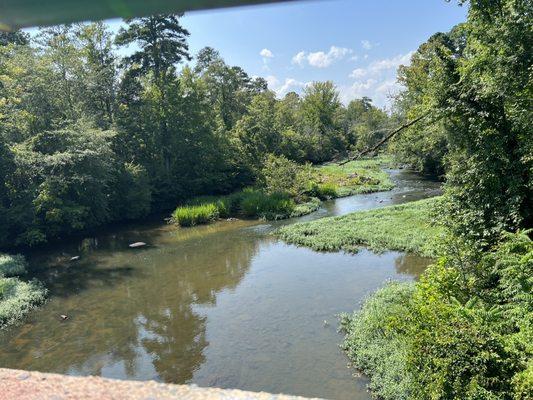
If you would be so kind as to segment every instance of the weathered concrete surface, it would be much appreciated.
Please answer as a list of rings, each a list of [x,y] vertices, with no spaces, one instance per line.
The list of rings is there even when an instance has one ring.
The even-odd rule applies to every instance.
[[[62,375],[0,368],[0,400],[83,400],[87,399],[108,400],[173,400],[177,399],[192,400],[227,400],[231,399],[268,400],[304,400],[303,397],[280,395],[275,395],[263,392],[257,393],[233,389],[201,388],[195,386],[164,384],[153,381],[131,381],[107,379],[93,376],[87,377],[77,377]]]

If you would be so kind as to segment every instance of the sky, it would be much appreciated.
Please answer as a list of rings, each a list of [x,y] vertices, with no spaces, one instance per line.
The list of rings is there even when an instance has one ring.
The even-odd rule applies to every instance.
[[[182,19],[182,25],[190,31],[189,44],[191,54],[195,54],[203,47],[210,46],[218,50],[227,64],[241,66],[249,75],[264,77],[273,91],[282,96],[291,91],[301,92],[309,82],[331,80],[336,84],[341,99],[346,105],[351,99],[369,96],[377,106],[389,108],[391,95],[400,90],[396,80],[396,70],[399,65],[409,63],[410,55],[434,33],[447,31],[466,19],[467,7],[459,7],[456,1],[430,0],[315,0],[187,13]],[[111,29],[118,30],[121,20],[110,20]]]

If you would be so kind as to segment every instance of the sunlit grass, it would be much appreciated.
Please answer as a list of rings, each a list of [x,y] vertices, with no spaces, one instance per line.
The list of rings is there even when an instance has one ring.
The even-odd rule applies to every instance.
[[[339,217],[325,218],[310,222],[295,224],[281,228],[277,234],[286,242],[304,246],[320,251],[338,251],[357,252],[362,245],[376,251],[395,250],[412,252],[425,256],[436,256],[433,241],[443,233],[443,228],[432,221],[432,212],[439,198],[432,198],[401,205],[354,213]]]
[[[326,164],[315,168],[315,177],[318,183],[318,189],[323,188],[330,197],[343,197],[357,194],[388,190],[392,189],[394,185],[389,176],[382,168],[390,166],[392,161],[389,157],[382,156],[373,158],[351,161],[343,165],[339,165],[335,163]],[[320,192],[316,194],[320,197]]]

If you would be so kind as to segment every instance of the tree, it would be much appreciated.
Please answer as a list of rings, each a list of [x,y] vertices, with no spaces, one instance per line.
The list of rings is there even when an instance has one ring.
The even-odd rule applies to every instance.
[[[337,112],[341,106],[336,88],[330,80],[326,82],[314,82],[305,89],[301,107],[303,122],[305,124],[304,131],[310,142],[310,148],[308,154],[309,159],[313,162],[321,162],[332,158],[336,151],[345,149],[345,144],[338,128],[336,118]]]
[[[115,40],[117,46],[127,46],[134,43],[141,49],[124,58],[123,62],[125,66],[133,67],[134,71],[142,75],[152,73],[156,84],[161,91],[166,78],[174,69],[175,65],[191,58],[188,51],[187,39],[189,32],[180,25],[179,18],[183,15],[157,15],[133,19],[126,19],[127,28],[121,28]]]
[[[117,72],[115,64],[116,57],[113,52],[113,40],[111,34],[102,22],[79,25],[76,34],[77,39],[79,43],[82,58],[84,62],[84,74],[85,88],[87,95],[84,99],[85,105],[85,111],[89,116],[93,117],[95,125],[104,129],[108,128],[113,124],[115,108],[115,101],[117,81]]]

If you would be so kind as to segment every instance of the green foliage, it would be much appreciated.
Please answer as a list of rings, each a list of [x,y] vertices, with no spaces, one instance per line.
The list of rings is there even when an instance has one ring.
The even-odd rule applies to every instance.
[[[187,227],[211,222],[217,219],[219,215],[218,209],[216,204],[206,203],[207,204],[185,206],[176,208],[172,215],[172,221],[182,226]]]
[[[320,184],[314,182],[309,190],[309,194],[318,198],[324,200],[330,199],[338,197],[338,190],[337,186],[333,183],[324,183]]]
[[[274,192],[286,193],[297,199],[301,199],[308,190],[309,184],[313,177],[313,173],[310,165],[300,165],[288,159],[284,156],[277,157],[273,155],[269,155],[264,164],[261,174],[261,183],[267,193],[276,193]]]
[[[300,217],[311,213],[319,209],[321,204],[320,198],[312,197],[304,202],[296,205],[290,215],[291,218],[296,217]]]
[[[389,158],[383,157],[375,157],[377,158],[363,159],[349,162],[341,166],[333,163],[323,165],[316,168],[314,180],[315,182],[316,195],[320,197],[320,189],[327,191],[326,195],[332,197],[343,197],[358,194],[389,190],[393,188],[394,186],[387,172],[383,171],[382,166],[390,162]]]
[[[45,27],[31,38],[22,33],[4,34],[0,39],[0,85],[2,92],[0,109],[0,247],[40,244],[115,221],[141,218],[153,212],[166,212],[194,196],[209,195],[219,196],[249,187],[263,188],[269,196],[256,195],[245,201],[246,209],[228,210],[223,203],[216,206],[221,217],[243,212],[267,218],[275,218],[293,213],[294,203],[276,192],[286,193],[298,203],[308,203],[311,196],[333,196],[332,184],[315,180],[309,162],[320,162],[343,156],[370,130],[387,121],[386,114],[372,106],[369,99],[352,104],[350,112],[340,103],[337,90],[331,82],[314,82],[301,97],[293,92],[278,100],[263,78],[252,78],[241,67],[228,65],[214,48],[204,48],[198,54],[195,65],[177,68],[179,64],[190,59],[187,41],[189,34],[181,25],[180,15],[158,15],[126,20],[123,28],[115,36],[103,22]],[[354,182],[355,188],[335,192],[339,195],[375,190],[364,182]],[[120,57],[114,45],[135,47],[126,57]],[[300,205],[298,214],[314,207]],[[236,200],[230,202],[229,208],[242,203]],[[255,200],[262,205],[253,212]]]
[[[22,275],[26,272],[27,263],[23,255],[17,254],[19,255],[0,254],[0,277],[11,277],[15,276]]]
[[[278,232],[279,237],[286,242],[309,247],[319,251],[338,251],[357,252],[362,245],[377,251],[382,251],[387,249],[413,252],[425,256],[436,256],[435,242],[443,233],[442,227],[432,221],[432,213],[439,198],[432,199],[421,200],[402,205],[391,206],[373,210],[358,212],[339,217],[331,217],[309,222],[295,224],[281,228]]]
[[[401,80],[408,88],[400,97],[399,108],[410,118],[429,113],[424,125],[413,128],[410,134],[398,143],[404,153],[410,153],[422,166],[427,163],[426,157],[436,157],[431,163],[441,164],[444,154],[447,168],[443,217],[454,234],[468,240],[473,247],[488,248],[502,232],[531,226],[533,218],[532,166],[533,136],[531,120],[531,96],[532,90],[531,67],[533,60],[530,44],[533,40],[532,18],[533,6],[530,1],[471,1],[467,21],[447,34],[435,34],[414,54],[412,65],[400,71]]]
[[[241,209],[244,215],[248,217],[257,217],[271,220],[287,218],[293,211],[295,207],[295,201],[286,193],[275,192],[270,194],[256,190],[244,190],[242,194],[241,203]]]
[[[32,309],[45,301],[47,291],[43,288],[41,284],[36,281],[24,282],[16,278],[4,278],[0,277],[0,329],[1,329],[20,320]]]
[[[412,299],[415,289],[413,284],[392,282],[376,292],[366,300],[360,311],[351,315],[343,313],[340,317],[340,330],[346,334],[342,346],[348,357],[356,367],[371,377],[369,386],[374,396],[387,400],[395,400],[410,399],[412,395],[413,377],[407,370],[408,345],[405,335],[401,328],[405,316],[412,309]]]
[[[492,250],[472,259],[466,259],[459,254],[449,253],[428,269],[414,288],[409,284],[390,285],[377,292],[366,302],[361,311],[342,320],[342,325],[347,334],[344,347],[353,363],[370,374],[375,394],[385,399],[517,399],[528,398],[532,391],[531,369],[533,322],[533,277],[533,243],[526,233],[509,234]]]

